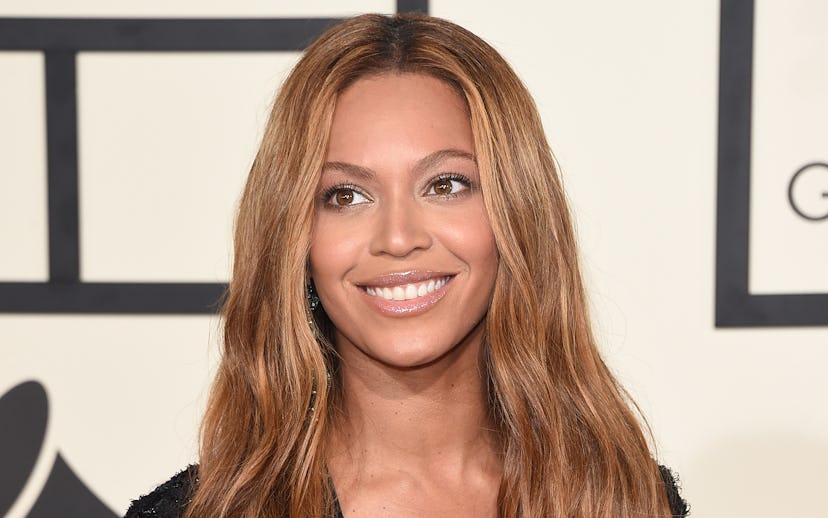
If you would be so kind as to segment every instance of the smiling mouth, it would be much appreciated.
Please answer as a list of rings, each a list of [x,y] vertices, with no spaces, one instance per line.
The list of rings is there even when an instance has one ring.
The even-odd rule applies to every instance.
[[[427,295],[443,287],[450,281],[453,276],[449,275],[435,279],[430,279],[427,281],[391,286],[376,287],[368,286],[363,287],[366,293],[371,296],[381,298],[390,301],[404,301],[416,299]]]

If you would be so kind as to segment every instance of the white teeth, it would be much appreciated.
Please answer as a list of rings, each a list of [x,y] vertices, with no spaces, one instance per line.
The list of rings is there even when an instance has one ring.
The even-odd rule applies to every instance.
[[[427,282],[390,287],[365,287],[367,295],[382,297],[387,300],[391,300],[400,301],[409,300],[424,296],[444,286],[450,277],[445,277],[437,280],[432,279]]]
[[[396,285],[393,289],[393,299],[396,300],[405,300],[405,290],[401,287]]]
[[[412,299],[417,297],[418,295],[418,291],[417,287],[412,284],[410,284],[406,286],[405,291],[405,298],[408,299]]]

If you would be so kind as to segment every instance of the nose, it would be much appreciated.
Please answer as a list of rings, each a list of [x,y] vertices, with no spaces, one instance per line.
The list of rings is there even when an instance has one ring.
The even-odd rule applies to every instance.
[[[377,213],[372,237],[370,245],[370,252],[374,255],[381,255],[385,254],[395,257],[405,257],[418,250],[425,250],[432,246],[432,236],[429,230],[427,218],[422,207],[418,207],[415,200],[394,200],[393,202],[387,203]]]

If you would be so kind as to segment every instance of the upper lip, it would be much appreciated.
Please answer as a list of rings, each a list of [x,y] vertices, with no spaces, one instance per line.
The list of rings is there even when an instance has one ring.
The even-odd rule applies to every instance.
[[[452,273],[440,271],[426,270],[410,270],[402,272],[393,272],[380,275],[357,283],[360,286],[382,287],[395,286],[420,282],[432,279],[438,279],[444,277],[456,275]]]

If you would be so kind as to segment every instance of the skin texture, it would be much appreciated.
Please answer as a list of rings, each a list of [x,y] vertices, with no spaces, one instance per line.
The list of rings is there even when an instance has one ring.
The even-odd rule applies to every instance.
[[[311,274],[322,303],[336,329],[334,340],[340,359],[344,401],[337,435],[332,437],[328,465],[345,516],[495,516],[501,463],[486,412],[486,396],[480,366],[483,324],[494,284],[498,260],[495,244],[481,194],[468,111],[462,99],[446,84],[429,76],[414,74],[383,74],[358,80],[340,95],[334,115],[325,167],[319,184],[310,257]],[[389,303],[367,294],[366,287],[390,282],[387,275],[418,271],[421,277],[452,277],[442,290],[409,302]]]

